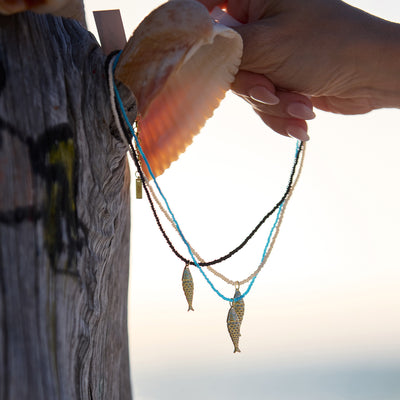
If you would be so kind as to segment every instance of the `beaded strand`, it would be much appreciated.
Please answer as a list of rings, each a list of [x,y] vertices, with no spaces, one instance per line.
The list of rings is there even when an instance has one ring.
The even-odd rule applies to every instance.
[[[240,245],[227,254],[215,260],[208,262],[203,261],[199,263],[188,259],[181,255],[175,248],[162,226],[156,212],[150,196],[147,196],[153,213],[159,228],[169,246],[175,255],[184,262],[189,265],[210,266],[224,261],[231,257],[245,246],[265,222],[283,203],[288,195],[295,171],[302,145],[300,141],[300,146],[297,150],[295,161],[292,170],[287,188],[282,198],[273,208],[269,213],[267,213],[253,230]],[[111,101],[114,114],[119,117],[118,120],[117,127],[120,131],[120,135],[130,150],[130,153],[143,183],[145,182],[146,178],[142,170],[137,154],[140,153],[140,149],[135,150],[128,135],[127,136],[119,120],[120,116],[115,103],[115,97],[113,96],[113,100]],[[118,99],[118,93],[113,80],[112,72],[115,67],[111,66],[109,68],[109,84],[111,93],[115,92]],[[179,234],[183,236],[175,221],[174,224]],[[115,57],[114,64],[118,59],[119,53]],[[159,189],[157,182],[153,177],[157,187]],[[126,118],[123,118],[126,124],[127,124]],[[127,125],[130,130],[132,126]],[[151,172],[151,168],[148,165],[148,168]],[[133,137],[137,140],[137,135]],[[174,220],[173,214],[171,219]],[[160,193],[163,198],[165,197]]]
[[[306,147],[304,143],[301,157],[300,159],[298,172],[291,186],[282,208],[280,217],[276,225],[273,236],[267,251],[263,256],[260,264],[254,272],[246,278],[240,281],[233,281],[207,264],[191,245],[191,249],[193,253],[199,261],[199,265],[205,265],[208,270],[226,283],[234,286],[238,285],[240,286],[249,282],[258,274],[265,265],[274,245],[279,232],[279,231],[288,202],[290,199],[297,184],[302,171]],[[171,218],[156,195],[148,179],[145,176],[145,181],[144,185],[148,187],[150,193],[152,198],[156,203],[159,208],[174,229],[177,231],[172,219]],[[158,215],[157,218],[159,220]]]
[[[160,229],[171,248],[178,257],[189,264],[196,265],[213,290],[222,298],[232,303],[239,301],[248,294],[259,272],[264,265],[270,253],[281,223],[281,213],[291,190],[297,182],[298,175],[293,186],[293,177],[295,173],[296,167],[303,144],[299,142],[297,148],[295,161],[287,188],[283,197],[277,204],[260,222],[247,238],[235,249],[225,256],[211,262],[207,263],[201,260],[202,266],[209,266],[221,262],[230,257],[246,245],[269,216],[278,208],[278,213],[274,224],[270,232],[267,243],[264,250],[261,263],[255,272],[242,282],[233,282],[216,271],[211,269],[212,272],[227,282],[235,285],[250,282],[248,288],[241,296],[233,298],[228,298],[224,296],[217,290],[201,268],[194,255],[191,247],[183,235],[165,197],[162,192],[143,152],[138,141],[138,138],[129,122],[113,78],[113,74],[119,55],[114,58],[113,66],[111,62],[108,69],[111,98],[111,106],[116,122],[117,128],[124,143],[128,145],[129,151],[134,161],[140,175],[155,218]],[[161,208],[183,240],[188,249],[193,261],[187,260],[178,253],[167,236],[160,222],[152,201],[148,188],[151,187],[146,181],[130,137],[127,135],[120,122],[120,117],[124,120],[136,143],[138,153],[142,156],[158,190],[166,205],[168,212],[162,207]],[[123,116],[121,117],[115,103],[117,99]],[[274,230],[275,234],[269,247]],[[201,259],[197,253],[196,258]]]

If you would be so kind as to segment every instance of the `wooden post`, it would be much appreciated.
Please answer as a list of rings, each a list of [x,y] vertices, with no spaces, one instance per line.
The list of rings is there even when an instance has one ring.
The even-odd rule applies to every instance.
[[[17,400],[131,399],[128,351],[127,322],[127,301],[130,221],[129,174],[125,149],[115,132],[110,107],[104,55],[94,38],[78,22],[47,15],[36,15],[29,12],[0,18],[0,400]],[[134,99],[127,90],[123,90],[125,103],[133,120],[136,114]]]

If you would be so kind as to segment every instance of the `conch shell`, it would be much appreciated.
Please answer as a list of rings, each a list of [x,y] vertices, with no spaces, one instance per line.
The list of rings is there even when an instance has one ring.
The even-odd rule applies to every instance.
[[[242,53],[242,41],[239,34],[231,29],[214,21],[206,8],[195,0],[174,0],[160,6],[145,18],[135,31],[123,51],[117,66],[115,76],[131,90],[136,97],[139,116],[139,139],[143,150],[155,176],[162,174],[179,156],[191,142],[222,100],[234,79],[240,64]],[[143,166],[148,176],[147,168]]]

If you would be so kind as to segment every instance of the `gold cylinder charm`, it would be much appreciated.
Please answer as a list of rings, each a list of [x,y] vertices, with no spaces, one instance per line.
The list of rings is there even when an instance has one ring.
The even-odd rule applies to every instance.
[[[138,173],[136,173],[136,199],[142,199],[142,182]]]

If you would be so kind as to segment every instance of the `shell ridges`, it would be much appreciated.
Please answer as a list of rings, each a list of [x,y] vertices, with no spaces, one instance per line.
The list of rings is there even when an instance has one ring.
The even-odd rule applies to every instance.
[[[116,77],[129,87],[137,99],[140,116],[139,125],[140,144],[155,176],[162,174],[192,142],[194,137],[212,115],[232,83],[240,65],[242,53],[242,41],[240,35],[232,29],[215,23],[204,6],[194,0],[167,2],[151,13],[139,26],[129,41],[127,46],[122,54],[116,70]],[[148,168],[144,168],[145,172],[149,178]]]

